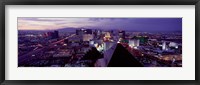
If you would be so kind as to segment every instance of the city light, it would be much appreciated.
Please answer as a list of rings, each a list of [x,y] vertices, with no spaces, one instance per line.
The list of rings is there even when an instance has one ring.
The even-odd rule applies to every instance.
[[[70,27],[73,24],[79,26],[83,26],[77,28],[73,27],[59,28],[48,30],[31,30],[35,28],[30,28],[30,30],[23,30],[18,29],[18,67],[182,67],[182,31],[181,24],[174,24],[175,21],[181,21],[181,18],[172,18],[171,20],[165,19],[159,18],[137,18],[139,19],[131,18],[126,19],[122,18],[85,18],[79,21],[79,17],[75,21],[68,22],[66,17],[63,21],[70,23]],[[24,17],[20,23],[24,23],[27,20],[31,20],[33,19],[24,19]],[[43,23],[43,21],[36,18],[34,22],[39,22]],[[158,21],[164,21],[160,22],[163,26],[154,23],[158,23]],[[166,28],[167,25],[168,27],[170,22],[170,28]],[[47,29],[50,26],[45,26],[45,29]],[[163,23],[166,20],[169,22],[167,23]],[[53,20],[48,22],[55,23]],[[145,22],[141,24],[136,24],[136,22],[138,23]],[[38,27],[42,29],[42,25]],[[155,28],[159,26],[161,28]],[[151,21],[152,23],[147,23]],[[51,27],[56,27],[55,25]],[[57,23],[61,21],[57,21]]]

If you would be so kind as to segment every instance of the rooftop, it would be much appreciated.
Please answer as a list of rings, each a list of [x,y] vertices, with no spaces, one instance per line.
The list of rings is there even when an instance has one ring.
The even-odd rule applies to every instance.
[[[112,59],[111,57],[109,64],[108,62],[108,67],[143,67],[143,65],[137,60],[136,60],[134,56],[133,57],[131,53],[129,53],[129,51],[120,44],[118,43],[116,48],[112,56]]]

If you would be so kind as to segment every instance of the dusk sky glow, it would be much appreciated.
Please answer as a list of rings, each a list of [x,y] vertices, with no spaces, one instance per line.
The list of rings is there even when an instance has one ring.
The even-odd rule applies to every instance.
[[[182,29],[182,18],[35,18],[22,17],[18,18],[18,29],[21,30],[56,30],[64,28],[81,28],[98,29],[115,29],[139,31],[181,31]]]

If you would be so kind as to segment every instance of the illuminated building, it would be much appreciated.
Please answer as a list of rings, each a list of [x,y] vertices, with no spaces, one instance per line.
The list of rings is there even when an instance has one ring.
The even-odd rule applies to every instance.
[[[178,48],[178,44],[174,42],[170,42],[169,45],[169,47],[175,47],[177,49]]]
[[[109,31],[108,33],[107,31],[104,37],[104,41],[110,41],[110,37],[111,38]]]
[[[91,34],[84,34],[83,37],[83,41],[89,41],[93,39],[95,37]]]
[[[89,41],[89,45],[92,46],[94,46],[94,41]]]
[[[103,44],[101,44],[95,43],[94,45],[98,51],[103,51],[104,47]]]
[[[162,50],[167,50],[167,46],[165,40],[162,45]]]
[[[76,35],[79,35],[79,37],[82,37],[82,41],[89,41],[93,39],[94,37],[92,33],[92,30],[90,29],[79,29],[77,30],[76,31]]]
[[[71,42],[72,43],[76,42],[80,42],[82,38],[81,38],[78,36],[73,36],[75,37],[68,38],[68,43]]]
[[[77,29],[76,31],[76,35],[82,36],[84,34],[92,34],[92,30],[90,29]]]
[[[98,29],[99,30],[95,29],[93,33],[95,38],[100,38],[100,37],[102,33],[102,31]]]
[[[129,46],[133,48],[137,48],[139,45],[140,44],[140,40],[138,39],[130,39],[129,42]]]
[[[97,30],[97,36],[100,36],[102,32],[101,30]]]
[[[140,44],[146,44],[148,41],[148,37],[146,36],[138,36],[136,37],[140,40]]]

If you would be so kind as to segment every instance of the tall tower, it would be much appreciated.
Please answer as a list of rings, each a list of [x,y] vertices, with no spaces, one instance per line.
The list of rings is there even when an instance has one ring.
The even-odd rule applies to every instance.
[[[166,42],[164,41],[162,45],[162,50],[166,50]]]
[[[119,37],[125,39],[125,31],[119,31]]]

